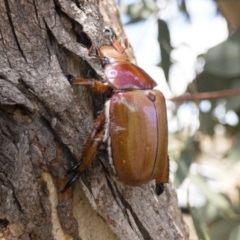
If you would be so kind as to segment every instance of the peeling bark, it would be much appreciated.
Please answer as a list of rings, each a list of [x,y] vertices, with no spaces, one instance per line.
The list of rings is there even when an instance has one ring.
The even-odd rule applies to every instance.
[[[62,194],[59,192],[70,178],[65,172],[73,163],[79,160],[84,144],[93,124],[94,115],[103,107],[104,98],[96,94],[92,95],[88,90],[80,87],[72,87],[66,78],[67,74],[92,78],[101,78],[103,74],[98,61],[94,58],[88,56],[88,48],[92,45],[97,49],[105,40],[102,31],[104,25],[111,25],[123,39],[124,35],[117,7],[113,0],[103,1],[91,0],[87,1],[53,0],[30,0],[26,1],[0,0],[0,163],[0,238],[7,239],[122,239],[186,239],[188,234],[177,205],[177,199],[175,191],[169,183],[165,192],[160,198],[154,194],[154,182],[138,187],[128,187],[119,182],[108,164],[106,152],[102,150],[84,173],[74,187]]]

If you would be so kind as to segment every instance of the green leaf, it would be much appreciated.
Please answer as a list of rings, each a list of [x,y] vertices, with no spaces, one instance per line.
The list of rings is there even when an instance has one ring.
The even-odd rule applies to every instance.
[[[179,4],[179,9],[184,15],[189,22],[190,22],[190,16],[187,9],[185,0],[181,0]]]
[[[216,119],[213,118],[212,114],[213,110],[215,107],[215,103],[212,102],[211,109],[211,111],[207,112],[202,112],[200,111],[199,117],[200,125],[199,130],[203,133],[207,134],[211,136],[213,136],[215,132],[214,133],[214,128],[217,123]]]
[[[206,71],[215,75],[221,76],[224,77],[233,77],[240,76],[240,33],[238,30],[237,32],[230,36],[227,40],[216,46],[210,49],[207,53],[205,57],[206,61],[205,67],[205,71]]]
[[[171,64],[170,54],[172,50],[172,48],[170,38],[170,33],[166,22],[160,19],[158,19],[158,40],[160,48],[161,54],[161,66],[163,69],[167,82],[168,82],[169,76],[169,71]]]
[[[177,163],[178,164],[178,168],[175,175],[174,181],[174,185],[177,187],[179,187],[183,181],[188,175],[191,164],[194,160],[194,153],[192,148],[193,138],[189,138],[185,145],[184,149],[181,152],[179,159]]]
[[[226,110],[230,110],[239,111],[240,107],[240,96],[233,96],[235,97],[228,98],[227,101],[226,106]],[[229,88],[232,89],[240,88],[240,79],[238,79],[234,80],[234,81]],[[240,66],[239,67],[240,69]]]
[[[207,203],[203,206],[199,208],[199,213],[201,216],[203,220],[204,218],[205,223],[208,224],[213,222],[222,217],[222,213],[217,206],[208,201],[205,202]]]
[[[147,1],[141,0],[143,1],[137,3],[126,5],[128,6],[123,6],[121,7],[121,11],[126,14],[130,17],[130,21],[126,23],[126,25],[147,19],[148,17],[154,13],[157,13],[159,10],[158,5],[157,7],[156,1]]]
[[[239,213],[240,210],[240,188],[238,187],[237,186],[238,196],[238,206],[237,207]]]
[[[233,230],[237,227],[239,227],[240,220],[240,216],[238,215],[237,217],[233,218],[229,218],[221,219],[210,225],[208,230],[209,234],[211,240],[226,240],[230,237]],[[239,238],[235,239],[238,240]],[[238,231],[237,229],[236,231]],[[233,234],[235,234],[234,232]]]
[[[206,225],[202,219],[198,211],[195,207],[191,207],[190,205],[190,210],[193,221],[195,227],[196,233],[199,239],[204,240],[210,240],[210,238],[207,232],[207,228]]]
[[[227,78],[224,76],[218,76],[213,74],[206,71],[204,71],[200,74],[199,74],[197,78],[194,82],[195,85],[196,83],[196,88],[198,92],[220,91],[223,90],[230,89],[232,84],[235,82],[235,78]]]
[[[209,201],[220,209],[225,213],[230,214],[232,213],[232,206],[230,202],[230,201],[221,194],[213,192],[208,186],[205,180],[201,176],[197,175],[190,174],[189,177],[192,181],[198,188],[206,197]]]
[[[239,225],[235,227],[232,231],[230,235],[228,240],[239,240],[240,238],[240,225]]]
[[[225,157],[229,159],[230,160],[230,164],[233,164],[238,162],[240,157],[239,158],[240,154],[240,132],[237,132],[235,138],[236,136],[234,143],[232,147],[226,155]]]

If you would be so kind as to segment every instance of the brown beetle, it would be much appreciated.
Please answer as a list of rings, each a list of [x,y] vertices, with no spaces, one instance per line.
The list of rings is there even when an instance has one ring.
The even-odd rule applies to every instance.
[[[99,57],[104,69],[106,84],[96,80],[71,77],[74,83],[83,86],[89,87],[92,91],[104,93],[111,93],[111,98],[106,102],[105,109],[97,118],[93,129],[84,148],[81,160],[78,164],[72,167],[68,172],[75,172],[75,176],[68,183],[63,190],[64,191],[71,186],[74,181],[78,178],[92,160],[98,149],[102,141],[108,142],[109,148],[109,155],[118,178],[126,185],[137,186],[148,182],[154,179],[156,180],[156,192],[159,196],[164,190],[163,183],[167,183],[169,179],[169,162],[167,149],[168,145],[168,134],[165,98],[161,92],[153,89],[157,84],[147,73],[137,66],[129,62],[125,49],[118,41],[110,28],[104,29],[110,32],[110,37],[111,45],[102,45],[99,50]]]

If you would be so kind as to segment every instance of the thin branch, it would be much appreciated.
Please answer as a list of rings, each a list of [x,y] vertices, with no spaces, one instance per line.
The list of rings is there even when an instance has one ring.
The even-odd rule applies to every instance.
[[[240,88],[236,89],[233,89],[220,91],[206,92],[199,93],[193,94],[186,93],[182,95],[168,99],[168,100],[173,101],[179,101],[196,100],[201,100],[210,99],[223,98],[235,96],[240,95]]]

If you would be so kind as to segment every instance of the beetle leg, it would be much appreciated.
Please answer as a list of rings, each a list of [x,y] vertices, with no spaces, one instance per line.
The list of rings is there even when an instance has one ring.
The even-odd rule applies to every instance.
[[[157,195],[161,195],[164,191],[164,183],[160,183],[156,184],[156,186],[155,191]]]
[[[156,190],[157,195],[161,195],[164,191],[164,183],[167,183],[169,178],[169,156],[167,156],[167,164],[166,164],[164,169],[163,169],[162,173],[156,180],[156,187],[155,192]]]
[[[77,172],[74,176],[65,186],[61,191],[61,193],[64,193],[67,189],[71,187],[76,180],[80,175],[80,172]]]
[[[89,136],[84,148],[83,153],[83,155],[85,151],[88,151],[89,145],[91,145],[93,140],[95,139],[98,132],[103,129],[105,123],[106,117],[105,118],[105,113],[106,112],[102,111],[99,116],[98,116],[96,120],[92,131]]]
[[[81,165],[81,161],[80,161],[66,172],[69,174],[76,171],[79,167]]]
[[[90,163],[93,159],[98,150],[99,147],[102,142],[104,135],[105,129],[101,129],[91,141],[88,145],[86,145],[84,149],[82,158],[82,162],[78,169],[79,172],[81,172],[85,170],[86,168]]]
[[[87,141],[84,147],[82,156],[81,161],[68,170],[68,174],[74,172],[75,174],[72,179],[68,182],[61,192],[65,192],[68,188],[72,186],[72,185],[80,175],[86,168],[90,163],[95,155],[103,139],[105,130],[104,127],[106,117],[105,116],[105,112],[103,111],[98,117],[95,122],[94,127],[90,135],[89,136]]]
[[[126,56],[127,58],[127,55],[125,51],[128,47],[128,45],[124,46],[126,47],[124,48],[119,41],[115,38],[111,40],[112,46],[120,53]],[[125,40],[125,44],[128,44],[127,41],[128,40]]]
[[[90,87],[93,92],[102,93],[110,93],[112,92],[112,88],[108,85],[96,80],[92,80],[84,78],[73,78],[73,83],[79,85],[87,87]]]

